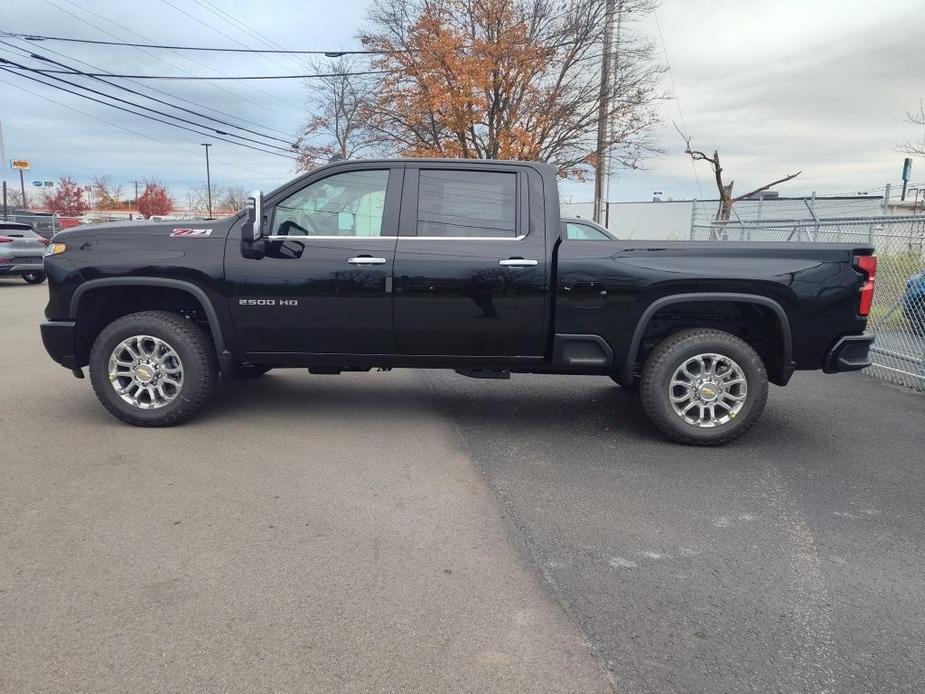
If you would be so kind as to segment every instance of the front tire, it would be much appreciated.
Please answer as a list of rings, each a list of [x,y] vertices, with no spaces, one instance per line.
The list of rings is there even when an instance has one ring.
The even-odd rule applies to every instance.
[[[640,397],[646,414],[656,427],[671,440],[689,445],[714,446],[725,444],[741,436],[756,423],[766,404],[768,392],[767,374],[760,356],[744,341],[728,333],[713,329],[689,329],[670,335],[654,349],[644,364],[640,381]]]
[[[91,384],[100,402],[117,418],[135,426],[162,427],[178,424],[190,418],[208,401],[217,380],[217,360],[212,341],[204,330],[181,315],[165,311],[145,311],[118,318],[103,329],[92,344],[89,362]]]
[[[45,273],[41,272],[27,272],[22,275],[22,277],[26,283],[31,284],[40,284],[44,282],[46,278]]]

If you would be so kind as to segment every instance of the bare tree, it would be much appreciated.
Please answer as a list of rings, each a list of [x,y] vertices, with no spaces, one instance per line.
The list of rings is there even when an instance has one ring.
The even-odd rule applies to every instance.
[[[108,176],[95,176],[92,181],[91,186],[91,194],[98,209],[118,209],[121,205],[122,189],[121,185],[113,184]]]
[[[12,186],[7,189],[7,206],[14,209],[17,208],[22,208],[26,207],[22,193],[18,187]],[[32,197],[38,197],[37,195]]]
[[[243,209],[245,205],[247,196],[247,192],[245,188],[240,186],[227,186],[224,190],[221,196],[218,206],[221,209],[232,212]]]
[[[209,188],[204,184],[192,188],[189,192],[192,209],[196,214],[205,215],[209,215]],[[211,188],[212,210],[213,213],[220,207],[219,202],[222,198],[223,192],[222,188],[216,184],[212,184]]]
[[[295,144],[299,157],[296,170],[308,170],[334,159],[350,159],[374,151],[382,142],[382,135],[368,126],[367,117],[376,91],[377,81],[372,76],[347,74],[363,71],[360,63],[354,57],[344,56],[326,63],[317,62],[312,65],[313,72],[332,75],[324,78],[313,79],[308,86],[312,103],[313,114],[302,127]]]
[[[899,152],[916,156],[925,157],[925,130],[923,130],[922,139],[919,141],[908,141],[897,148]],[[907,122],[913,125],[922,126],[925,128],[925,102],[920,101],[919,112],[906,111]]]
[[[690,156],[693,161],[706,161],[711,165],[720,199],[720,203],[717,210],[716,221],[721,222],[729,221],[734,203],[754,196],[777,185],[795,178],[803,172],[799,171],[758,187],[744,194],[733,197],[734,181],[724,182],[723,173],[719,155],[716,148],[711,156],[702,151],[691,149],[691,138],[684,134],[678,126],[674,124],[675,128],[684,140],[686,147],[684,152]]]

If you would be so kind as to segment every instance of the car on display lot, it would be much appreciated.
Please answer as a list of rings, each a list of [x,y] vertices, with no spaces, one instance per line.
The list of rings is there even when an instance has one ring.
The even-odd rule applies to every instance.
[[[93,224],[57,234],[44,259],[50,295],[41,332],[48,354],[80,378],[86,365],[98,399],[116,417],[138,426],[166,426],[185,421],[207,402],[218,376],[258,375],[274,368],[304,368],[318,374],[398,368],[447,368],[472,378],[509,378],[512,373],[603,375],[639,392],[642,406],[654,424],[673,441],[715,446],[736,439],[756,422],[766,404],[769,383],[785,386],[796,370],[853,371],[869,366],[868,352],[874,336],[864,333],[873,295],[877,259],[870,244],[624,241],[582,220],[561,221],[555,166],[515,161],[396,159],[336,162],[312,171],[264,196],[255,192],[244,211],[228,218],[186,222]]]
[[[592,221],[580,218],[562,218],[562,225],[564,233],[564,237],[569,240],[610,241],[619,239],[604,227]]]
[[[30,225],[21,223],[0,221],[0,277],[20,275],[28,284],[39,284],[44,281],[46,277],[43,266],[43,257],[48,245],[48,241],[34,231]]]

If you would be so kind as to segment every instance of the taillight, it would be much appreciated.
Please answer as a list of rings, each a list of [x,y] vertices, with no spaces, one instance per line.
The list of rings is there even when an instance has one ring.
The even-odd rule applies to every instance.
[[[13,238],[6,236],[0,236],[0,244],[5,243],[11,243],[13,240]]]
[[[875,279],[877,264],[877,260],[876,256],[871,255],[869,256],[855,256],[854,261],[855,267],[866,275],[866,280],[860,291],[860,296],[858,312],[860,316],[868,316],[870,312],[872,305],[875,286]]]
[[[47,247],[49,245],[50,241],[47,239],[43,237],[38,237],[37,240],[45,246]]]

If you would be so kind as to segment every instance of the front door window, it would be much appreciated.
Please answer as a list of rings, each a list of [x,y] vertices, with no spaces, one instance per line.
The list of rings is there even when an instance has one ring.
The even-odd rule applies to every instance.
[[[382,223],[389,172],[385,170],[347,172],[330,176],[314,183],[288,197],[276,206],[271,232],[272,236],[377,237],[382,236]]]

